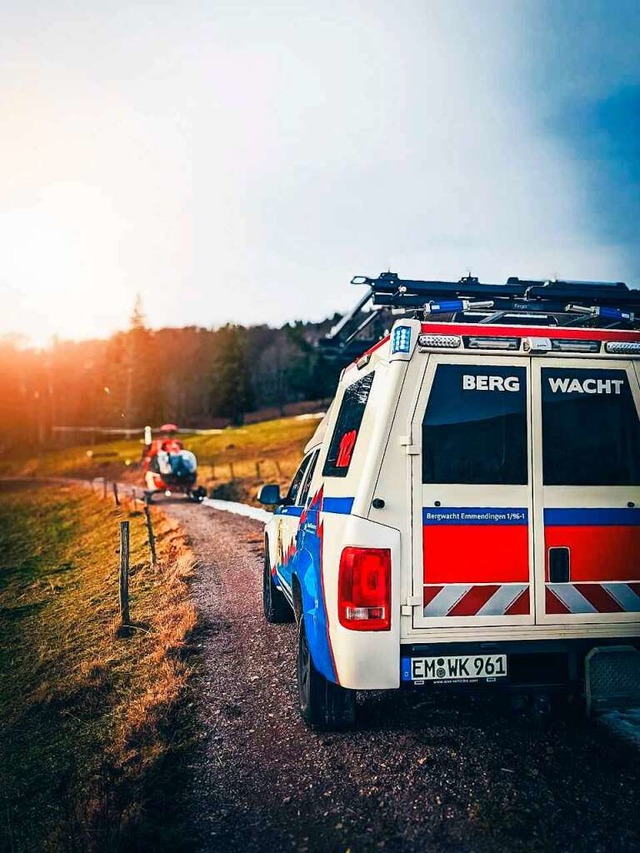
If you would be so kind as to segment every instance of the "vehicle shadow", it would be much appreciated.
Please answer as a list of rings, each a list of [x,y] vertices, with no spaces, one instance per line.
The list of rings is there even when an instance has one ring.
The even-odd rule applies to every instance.
[[[423,732],[427,727],[432,731],[439,726],[450,728],[461,727],[495,731],[504,728],[565,726],[570,724],[573,730],[583,727],[589,728],[590,724],[578,703],[572,703],[565,697],[553,697],[547,710],[541,711],[532,697],[518,695],[481,693],[472,695],[464,692],[446,692],[437,689],[423,692],[373,691],[369,693],[360,693],[358,700],[358,729],[372,732],[378,729]]]

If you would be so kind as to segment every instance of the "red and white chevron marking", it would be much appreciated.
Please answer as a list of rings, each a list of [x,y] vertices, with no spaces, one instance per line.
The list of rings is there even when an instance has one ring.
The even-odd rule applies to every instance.
[[[425,617],[509,616],[528,615],[530,611],[529,587],[525,584],[480,585],[468,584],[429,585],[424,587],[424,606],[423,613]]]
[[[546,613],[552,615],[635,612],[640,612],[640,582],[604,582],[600,583],[546,583]]]

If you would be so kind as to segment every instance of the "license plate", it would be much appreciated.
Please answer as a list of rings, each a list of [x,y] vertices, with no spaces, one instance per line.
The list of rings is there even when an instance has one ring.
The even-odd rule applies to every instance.
[[[503,654],[489,655],[450,656],[415,658],[409,659],[409,680],[418,682],[431,681],[455,681],[462,682],[483,680],[490,681],[507,676],[507,656]],[[403,674],[406,674],[406,669],[403,665]]]

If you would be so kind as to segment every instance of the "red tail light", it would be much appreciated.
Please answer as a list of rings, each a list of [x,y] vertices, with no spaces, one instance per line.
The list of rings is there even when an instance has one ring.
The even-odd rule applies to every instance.
[[[363,631],[384,631],[390,629],[391,579],[391,553],[389,549],[376,549],[348,547],[343,550],[340,561],[338,588],[338,611],[340,624],[349,629]]]

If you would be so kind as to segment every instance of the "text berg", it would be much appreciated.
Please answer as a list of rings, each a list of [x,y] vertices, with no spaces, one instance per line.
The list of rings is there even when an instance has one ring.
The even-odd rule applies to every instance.
[[[518,377],[506,377],[490,375],[462,375],[462,384],[463,390],[490,391],[501,391],[516,392],[520,390],[520,381]]]
[[[548,378],[549,383],[552,393],[559,393],[609,394],[620,395],[624,380],[620,379],[602,379],[588,378],[581,381],[576,378]]]

